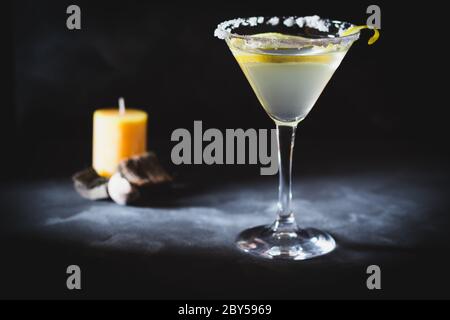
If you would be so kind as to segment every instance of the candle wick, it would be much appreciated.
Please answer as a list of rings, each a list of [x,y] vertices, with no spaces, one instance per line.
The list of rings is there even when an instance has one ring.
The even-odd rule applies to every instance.
[[[119,111],[120,115],[124,115],[125,113],[125,102],[123,97],[120,97],[118,101],[119,105]]]

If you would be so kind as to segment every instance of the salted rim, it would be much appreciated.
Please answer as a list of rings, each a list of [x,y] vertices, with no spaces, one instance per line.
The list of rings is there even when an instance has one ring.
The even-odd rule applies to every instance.
[[[354,25],[348,22],[321,18],[318,15],[306,16],[301,17],[297,16],[281,17],[276,16],[270,17],[265,17],[261,16],[257,17],[239,18],[228,20],[218,24],[213,35],[222,40],[232,38],[249,39],[259,41],[272,41],[274,40],[262,37],[256,37],[253,35],[244,35],[233,33],[233,30],[243,26],[255,27],[264,24],[275,26],[282,22],[285,26],[290,27],[296,26],[301,28],[305,26],[316,29],[322,32],[329,32],[329,27],[333,25],[336,28],[338,28],[338,36],[326,38],[301,38],[293,40],[276,39],[276,42],[282,44],[290,44],[294,43],[299,44],[317,45],[338,44],[352,42],[359,38],[360,32],[358,31],[349,35],[341,36],[343,32]]]

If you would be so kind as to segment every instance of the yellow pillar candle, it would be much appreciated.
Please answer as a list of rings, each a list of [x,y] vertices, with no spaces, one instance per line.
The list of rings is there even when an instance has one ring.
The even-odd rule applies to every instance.
[[[119,101],[119,109],[99,109],[94,112],[93,121],[93,167],[100,176],[109,177],[116,172],[119,162],[132,156],[142,154],[146,152],[147,118],[147,113],[143,111],[134,109],[126,109],[122,97]]]

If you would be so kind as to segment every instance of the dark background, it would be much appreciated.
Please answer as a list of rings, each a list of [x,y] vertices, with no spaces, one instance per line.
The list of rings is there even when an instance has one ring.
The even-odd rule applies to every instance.
[[[95,109],[116,106],[118,97],[125,96],[127,106],[147,110],[149,114],[149,148],[156,151],[167,167],[189,180],[208,186],[233,181],[238,185],[258,178],[258,167],[172,167],[169,162],[171,146],[170,135],[175,128],[192,128],[194,120],[203,120],[203,128],[273,128],[273,123],[263,111],[225,43],[212,35],[218,22],[239,16],[280,15],[318,15],[365,25],[367,6],[373,3],[362,1],[279,1],[267,4],[260,1],[233,3],[229,2],[187,3],[136,1],[18,1],[12,4],[13,83],[12,104],[4,107],[8,118],[4,126],[9,128],[6,144],[11,156],[3,157],[7,170],[2,171],[2,208],[6,267],[2,297],[74,297],[53,282],[55,269],[75,257],[91,267],[100,279],[93,291],[83,293],[82,297],[150,297],[154,298],[225,297],[278,297],[251,290],[238,292],[233,286],[226,287],[227,280],[239,278],[241,269],[233,269],[220,280],[225,291],[201,289],[201,285],[214,280],[217,274],[210,270],[200,270],[206,277],[195,282],[170,284],[181,293],[175,293],[163,283],[155,292],[137,284],[149,263],[143,257],[125,252],[110,255],[87,249],[80,244],[54,240],[43,233],[38,237],[20,227],[33,220],[33,208],[27,205],[32,188],[43,181],[68,181],[72,173],[91,164],[92,113]],[[431,3],[417,8],[409,3],[376,1],[382,11],[381,39],[373,46],[366,45],[371,32],[362,32],[361,39],[355,43],[307,118],[299,127],[294,167],[299,176],[370,173],[374,176],[402,168],[417,169],[419,178],[402,181],[404,187],[411,182],[422,185],[421,177],[431,171],[442,179],[439,185],[424,179],[434,187],[428,194],[444,196],[448,187],[447,103],[439,94],[445,91],[445,82],[437,79],[448,65],[442,51],[430,48],[439,44],[438,35],[422,22],[424,17],[436,17],[443,9]],[[314,287],[311,297],[449,297],[445,287],[449,282],[444,270],[448,264],[448,236],[425,239],[418,248],[408,248],[407,253],[393,262],[391,256],[398,256],[395,250],[386,255],[382,248],[372,247],[365,262],[380,259],[390,267],[389,279],[402,279],[385,295],[369,295],[365,289],[333,285],[334,263],[326,264],[323,270],[313,263],[302,279],[319,279],[324,276],[328,285]],[[190,253],[165,252],[156,268],[160,271],[178,263],[199,265],[231,267],[225,253],[210,256],[210,251],[195,250]],[[65,10],[70,3],[80,5],[82,12],[82,30],[67,31]],[[121,268],[128,268],[133,281],[120,280],[118,286],[129,291],[108,291],[108,278],[116,276]],[[275,272],[294,272],[283,265],[279,271],[265,266],[249,279],[255,283]],[[26,267],[34,259],[47,261],[36,266],[45,276],[38,278],[25,275]],[[438,201],[435,208],[443,228],[448,225],[447,202]],[[296,292],[293,284],[278,296],[289,298],[309,297],[306,291]],[[348,281],[360,266],[351,263],[341,266],[346,272],[340,281]],[[423,274],[414,292],[407,286],[409,277],[416,277]],[[420,264],[409,269],[404,266],[414,265],[419,250],[421,254]],[[132,268],[122,261],[128,260],[143,264]],[[104,272],[105,263],[117,266]],[[433,21],[436,31],[439,21]]]
[[[124,96],[128,106],[146,109],[149,113],[149,142],[151,147],[159,140],[168,141],[173,130],[180,127],[191,128],[194,120],[203,120],[205,127],[230,128],[268,128],[273,126],[271,121],[261,109],[246,80],[223,41],[212,36],[217,23],[236,16],[288,14],[307,15],[319,12],[324,16],[360,24],[365,23],[365,10],[369,3],[364,1],[314,2],[267,4],[263,2],[188,4],[165,4],[134,0],[125,2],[113,1],[77,1],[82,8],[82,31],[68,31],[65,26],[67,1],[14,1],[14,24],[14,124],[17,138],[26,140],[26,153],[40,158],[48,155],[54,160],[55,152],[45,153],[32,149],[36,142],[44,142],[60,153],[70,144],[76,144],[81,141],[80,152],[73,152],[73,165],[89,165],[90,159],[91,119],[94,109],[116,106],[118,96]],[[425,94],[428,88],[432,92],[438,92],[439,82],[423,74],[429,70],[425,56],[428,51],[416,43],[423,35],[430,36],[424,27],[408,27],[411,21],[421,16],[411,14],[413,6],[377,2],[382,8],[382,39],[373,46],[366,46],[370,32],[363,32],[361,40],[355,43],[300,130],[302,139],[343,140],[374,141],[404,141],[439,146],[447,131],[446,118],[442,116],[447,109],[440,103],[435,103],[436,94]],[[68,158],[64,163],[69,166],[71,162]]]

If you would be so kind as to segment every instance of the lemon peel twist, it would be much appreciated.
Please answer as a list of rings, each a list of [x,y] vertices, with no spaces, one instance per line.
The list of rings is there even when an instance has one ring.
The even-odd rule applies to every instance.
[[[354,33],[359,31],[363,29],[372,29],[374,32],[373,36],[368,40],[368,44],[371,45],[376,42],[379,38],[380,34],[377,28],[370,27],[367,25],[362,25],[360,26],[353,26],[347,29],[343,32],[342,36],[347,36]]]

